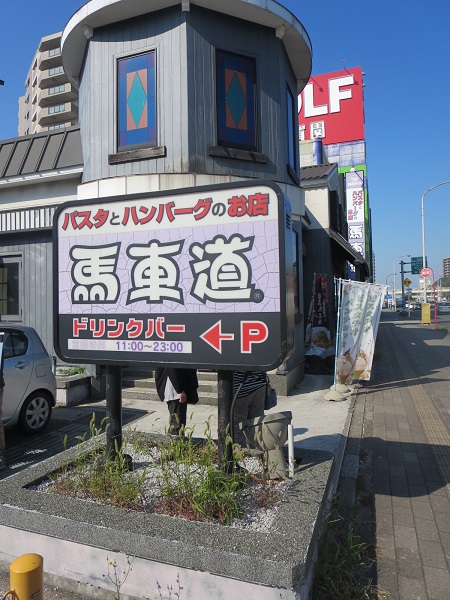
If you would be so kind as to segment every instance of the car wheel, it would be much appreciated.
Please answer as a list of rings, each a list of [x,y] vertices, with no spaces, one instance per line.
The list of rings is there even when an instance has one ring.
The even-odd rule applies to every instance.
[[[20,411],[19,422],[20,427],[27,433],[34,434],[43,431],[47,426],[51,417],[52,409],[52,404],[48,395],[44,392],[34,392],[26,399]]]

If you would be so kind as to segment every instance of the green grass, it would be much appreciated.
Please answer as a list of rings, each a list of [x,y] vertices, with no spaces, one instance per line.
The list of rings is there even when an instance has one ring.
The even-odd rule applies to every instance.
[[[326,526],[319,545],[318,558],[316,565],[312,596],[312,600],[388,600],[388,596],[384,593],[380,592],[372,582],[367,580],[367,574],[373,562],[374,547],[364,542],[353,530],[353,525],[347,525],[334,509],[329,516]]]

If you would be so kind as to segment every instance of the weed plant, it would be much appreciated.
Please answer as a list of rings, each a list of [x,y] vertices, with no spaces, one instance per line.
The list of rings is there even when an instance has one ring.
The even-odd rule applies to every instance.
[[[248,476],[246,472],[240,469],[233,469],[230,474],[218,468],[218,449],[211,436],[210,425],[208,421],[205,432],[205,439],[199,442],[193,439],[193,429],[184,429],[180,437],[170,437],[162,442],[155,444],[148,450],[154,461],[159,463],[159,468],[156,474],[156,484],[159,490],[158,498],[154,503],[155,512],[197,520],[213,520],[226,525],[243,514],[241,492],[247,482]],[[234,447],[234,461],[241,459],[238,448]],[[233,440],[228,436],[226,442],[231,444]]]
[[[371,582],[366,583],[362,582],[363,575],[371,564],[372,558],[372,546],[364,542],[342,518],[338,516],[336,511],[332,511],[327,523],[326,529],[321,538],[315,572],[312,597],[313,600],[328,600],[332,599],[351,600],[387,600],[387,596],[379,591]]]
[[[210,426],[208,421],[204,440],[198,441],[193,437],[193,430],[186,428],[179,437],[166,436],[160,440],[151,439],[146,436],[135,435],[132,440],[126,440],[122,449],[116,449],[113,457],[109,456],[104,444],[103,436],[106,420],[102,421],[100,427],[96,427],[94,414],[90,423],[91,450],[86,454],[78,453],[77,457],[58,472],[50,476],[53,493],[89,500],[130,510],[147,511],[194,520],[212,521],[227,524],[244,514],[242,493],[248,482],[248,472],[240,468],[234,468],[230,474],[218,468],[218,449],[211,435]],[[150,465],[130,472],[125,454],[127,443],[137,453],[144,453],[151,458]],[[232,453],[235,465],[243,458],[239,447],[235,446]],[[268,508],[271,496],[265,496],[261,502],[262,507]],[[149,480],[157,493],[148,494]],[[81,442],[86,441],[86,435],[76,438]],[[233,443],[228,435],[226,443]]]
[[[123,452],[116,449],[113,457],[109,456],[101,438],[106,419],[102,420],[100,427],[95,426],[95,414],[93,414],[90,424],[90,438],[93,444],[88,454],[79,454],[70,465],[66,465],[61,471],[50,476],[53,483],[53,491],[59,494],[93,501],[103,504],[110,504],[121,508],[133,510],[143,510],[141,493],[145,476],[144,472],[134,474],[130,478],[127,460]],[[86,441],[86,434],[77,438],[80,443]],[[66,439],[63,443],[66,447]]]

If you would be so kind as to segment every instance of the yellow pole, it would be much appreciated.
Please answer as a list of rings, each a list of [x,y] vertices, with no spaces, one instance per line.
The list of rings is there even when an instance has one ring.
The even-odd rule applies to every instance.
[[[3,596],[3,600],[9,596],[14,600],[44,600],[43,570],[43,557],[38,554],[30,553],[21,556],[14,560],[10,566],[10,590]]]

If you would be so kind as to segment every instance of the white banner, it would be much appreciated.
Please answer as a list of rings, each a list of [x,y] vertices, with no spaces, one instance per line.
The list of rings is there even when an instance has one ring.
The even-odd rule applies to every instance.
[[[387,287],[375,284],[352,281],[341,281],[341,308],[339,324],[336,364],[336,382],[348,384],[355,380],[370,380],[376,338],[381,311]]]

